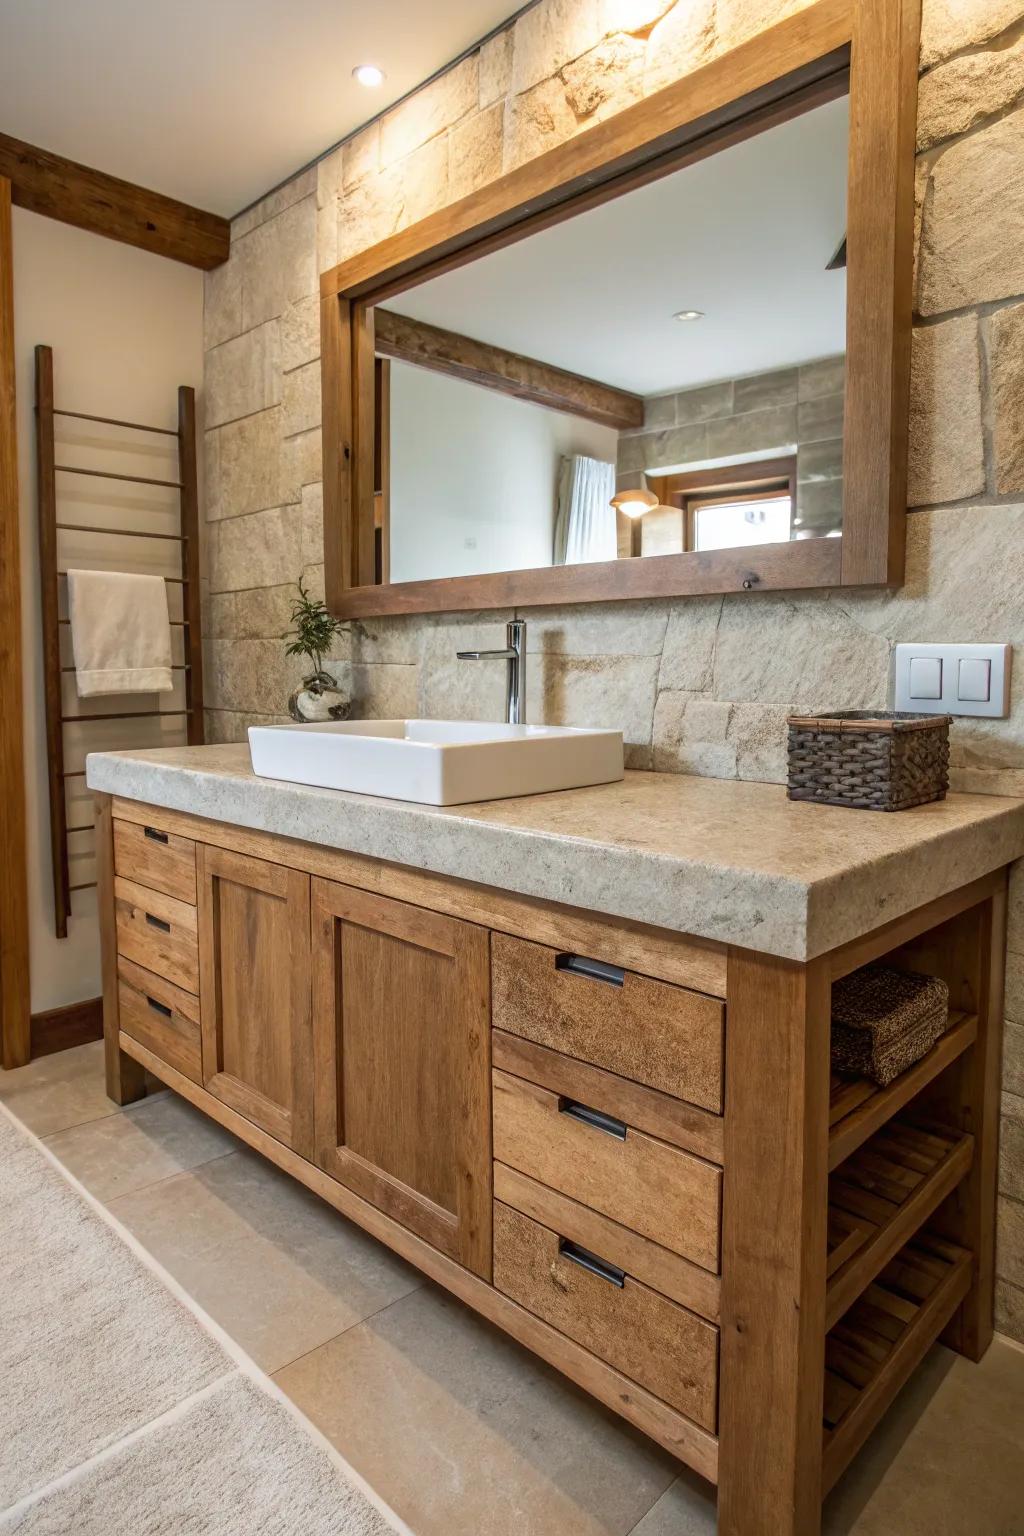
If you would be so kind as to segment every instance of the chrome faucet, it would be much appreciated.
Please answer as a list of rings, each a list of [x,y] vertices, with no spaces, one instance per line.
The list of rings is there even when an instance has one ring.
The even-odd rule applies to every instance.
[[[506,624],[506,647],[502,649],[465,651],[457,651],[458,660],[505,660],[507,664],[506,677],[506,716],[508,724],[526,724],[526,621],[512,620]]]

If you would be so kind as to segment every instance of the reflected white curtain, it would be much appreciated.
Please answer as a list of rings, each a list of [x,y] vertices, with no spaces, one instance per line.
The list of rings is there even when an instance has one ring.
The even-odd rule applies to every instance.
[[[569,565],[617,559],[616,513],[610,502],[615,492],[615,464],[580,455],[562,458],[559,474],[553,557],[555,565]]]

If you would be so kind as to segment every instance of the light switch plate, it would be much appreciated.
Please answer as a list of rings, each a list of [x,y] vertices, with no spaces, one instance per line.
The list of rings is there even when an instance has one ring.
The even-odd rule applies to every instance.
[[[895,709],[902,712],[1005,718],[1009,713],[1012,646],[1002,644],[915,644],[897,644],[895,651]],[[986,701],[959,698],[960,661],[987,661],[990,665],[989,697]],[[915,697],[912,682],[912,661],[935,660],[941,662],[941,697]],[[932,669],[918,667],[913,669],[914,676],[935,675]],[[966,668],[968,673],[977,669]]]

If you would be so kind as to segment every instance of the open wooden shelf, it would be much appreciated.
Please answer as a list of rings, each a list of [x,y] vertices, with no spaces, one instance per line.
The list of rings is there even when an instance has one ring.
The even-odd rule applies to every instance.
[[[907,1243],[969,1172],[975,1144],[969,1135],[931,1124],[916,1124],[897,1118],[886,1124],[832,1174],[829,1185],[827,1330],[837,1323],[889,1260]]]
[[[972,1265],[971,1252],[928,1234],[921,1234],[898,1253],[827,1335],[825,1348],[823,1492],[829,1491],[945,1326],[969,1289]]]
[[[864,1078],[850,1079],[833,1073],[831,1087],[829,1168],[832,1172],[976,1040],[978,1028],[977,1015],[951,1012],[948,1030],[923,1058],[883,1089]]]

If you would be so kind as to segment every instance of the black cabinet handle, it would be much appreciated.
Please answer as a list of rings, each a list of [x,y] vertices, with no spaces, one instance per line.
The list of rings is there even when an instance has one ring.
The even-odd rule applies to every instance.
[[[574,1119],[581,1123],[624,1141],[627,1133],[627,1127],[624,1122],[602,1111],[562,1096],[558,1104],[559,1113]]]
[[[561,953],[556,956],[555,963],[556,970],[619,987],[623,986],[625,973],[622,968],[601,961],[570,953]]]
[[[564,1239],[559,1239],[559,1256],[621,1289],[624,1287],[625,1272],[576,1244]]]
[[[172,930],[170,923],[147,912],[145,916],[146,923],[162,932],[168,933]]]
[[[151,1010],[169,1019],[172,1017],[172,1008],[162,1003],[147,994],[146,999],[147,1004]]]
[[[144,829],[144,837],[162,844],[168,844],[169,838],[167,833],[147,825]]]

